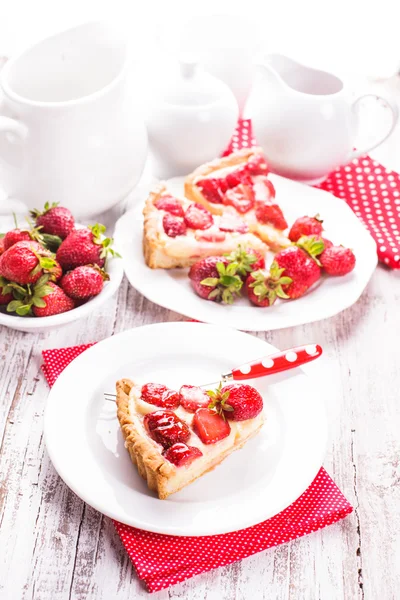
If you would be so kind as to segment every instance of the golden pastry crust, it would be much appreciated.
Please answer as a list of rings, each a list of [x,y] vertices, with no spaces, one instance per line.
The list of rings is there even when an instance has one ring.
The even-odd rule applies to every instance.
[[[116,393],[117,415],[125,441],[125,446],[129,453],[132,461],[136,466],[140,475],[147,483],[149,489],[155,491],[160,499],[165,499],[170,495],[177,492],[214,468],[233,452],[243,447],[245,443],[259,432],[264,422],[264,418],[259,419],[258,426],[245,436],[235,439],[235,444],[216,456],[206,464],[204,469],[191,475],[189,469],[187,478],[178,478],[174,483],[173,479],[179,469],[164,458],[155,442],[143,432],[137,416],[131,409],[131,401],[134,395],[140,396],[141,388],[129,379],[122,379],[116,382]]]
[[[167,487],[168,478],[174,473],[176,469],[172,464],[165,460],[153,441],[148,436],[143,434],[138,424],[137,417],[131,413],[130,406],[131,394],[135,389],[135,385],[133,381],[129,379],[122,379],[116,382],[116,392],[117,414],[118,418],[125,441],[125,445],[130,455],[132,462],[136,465],[140,475],[146,480],[149,488],[157,493],[160,499],[166,498],[169,494]]]
[[[268,249],[259,238],[251,233],[242,234],[239,238],[227,237],[225,245],[211,243],[207,246],[195,246],[196,254],[189,253],[182,247],[181,236],[166,239],[165,234],[159,232],[159,211],[154,204],[162,195],[169,194],[165,184],[161,183],[151,191],[143,209],[144,220],[143,239],[143,252],[146,264],[153,269],[168,269],[189,267],[201,258],[213,255],[220,255],[231,252],[240,244],[246,247],[250,247],[265,253]],[[190,203],[185,198],[186,204]]]
[[[226,210],[226,205],[211,203],[206,199],[201,190],[196,184],[196,181],[222,169],[246,164],[251,158],[259,154],[263,154],[262,148],[255,147],[254,148],[244,149],[221,158],[216,159],[199,167],[191,174],[186,178],[184,187],[185,195],[188,199],[199,203],[203,205],[212,213],[216,215],[222,215]],[[290,241],[282,231],[275,228],[271,225],[259,223],[255,217],[248,221],[245,214],[240,216],[248,222],[251,232],[256,235],[274,251],[278,251],[291,245]]]

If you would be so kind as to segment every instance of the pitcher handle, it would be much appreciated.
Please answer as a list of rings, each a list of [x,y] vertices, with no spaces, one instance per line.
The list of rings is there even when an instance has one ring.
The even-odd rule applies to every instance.
[[[381,144],[390,136],[394,129],[396,125],[398,119],[399,113],[398,109],[397,104],[383,97],[373,93],[367,93],[357,98],[353,103],[351,108],[353,112],[354,111],[359,102],[364,99],[368,97],[372,97],[384,103],[391,111],[392,117],[392,121],[391,125],[388,130],[383,137],[366,148],[352,151],[348,159],[348,162],[363,155],[372,150]]]
[[[0,115],[0,135],[4,134],[10,136],[15,136],[19,141],[23,143],[27,137],[28,131],[26,126],[18,120]],[[0,215],[10,214],[12,212],[21,212],[22,203],[18,200],[5,197],[6,198],[0,198]],[[10,142],[14,141],[11,137]],[[1,161],[1,154],[0,159]]]
[[[0,133],[10,134],[18,137],[22,142],[26,140],[28,130],[26,126],[18,120],[8,117],[0,116]]]

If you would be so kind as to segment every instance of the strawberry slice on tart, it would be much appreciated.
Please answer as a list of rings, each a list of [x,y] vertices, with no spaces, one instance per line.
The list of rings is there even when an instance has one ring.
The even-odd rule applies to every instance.
[[[215,467],[234,451],[240,448],[261,429],[264,421],[262,396],[250,385],[236,384],[221,386],[215,391],[206,391],[196,386],[183,385],[178,392],[162,384],[148,383],[141,386],[128,379],[122,379],[116,382],[118,419],[125,439],[125,445],[133,462],[151,490],[155,491],[160,499],[164,499],[186,486]],[[168,403],[168,398],[175,396],[175,404]]]
[[[275,190],[273,184],[268,178],[268,167],[261,148],[252,148],[238,151],[227,156],[202,165],[186,178],[185,185],[185,196],[196,203],[203,204],[213,215],[225,215],[230,213],[239,217],[249,226],[249,230],[266,243],[272,250],[276,251],[289,246],[290,242],[284,232],[288,226],[285,217],[275,199]]]
[[[220,216],[213,214],[204,204],[191,201],[185,198],[176,198],[169,193],[165,185],[161,184],[151,192],[146,202],[144,210],[144,226],[143,247],[146,264],[151,268],[160,268],[167,269],[179,267],[189,267],[200,259],[212,256],[221,256],[236,249],[239,244],[256,250],[263,254],[267,251],[266,245],[256,236],[250,232],[248,224],[238,215],[231,214]]]

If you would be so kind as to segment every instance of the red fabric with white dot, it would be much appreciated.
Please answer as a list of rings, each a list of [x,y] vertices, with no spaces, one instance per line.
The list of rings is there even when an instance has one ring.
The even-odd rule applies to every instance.
[[[277,515],[261,523],[246,529],[222,535],[194,537],[182,537],[157,534],[134,528],[115,521],[114,524],[131,559],[138,575],[145,583],[148,591],[155,592],[175,584],[193,576],[234,562],[277,545],[285,543],[337,522],[352,512],[352,507],[323,468],[321,468],[316,478],[305,492],[293,504]],[[43,351],[44,362],[42,370],[51,387],[63,369],[75,358],[93,344]]]
[[[369,157],[365,156],[354,160],[349,165],[339,168],[332,172],[326,180],[316,187],[330,192],[334,195],[345,200],[368,230],[377,244],[378,259],[387,266],[396,269],[400,268],[400,174],[387,169]],[[256,145],[256,141],[252,135],[251,123],[248,119],[240,122],[224,155],[242,148]]]

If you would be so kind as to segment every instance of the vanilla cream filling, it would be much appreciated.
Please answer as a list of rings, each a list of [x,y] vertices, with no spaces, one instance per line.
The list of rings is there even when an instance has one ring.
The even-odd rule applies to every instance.
[[[185,410],[181,405],[173,411],[178,417],[188,425],[191,432],[190,438],[185,443],[189,446],[193,446],[198,448],[202,452],[203,456],[196,458],[190,465],[177,467],[171,463],[175,470],[175,474],[170,479],[169,484],[173,490],[178,485],[188,479],[193,480],[219,462],[221,455],[228,454],[237,446],[241,445],[259,429],[264,421],[264,416],[262,411],[256,418],[243,421],[229,421],[231,429],[229,436],[213,444],[205,445],[196,434],[192,431],[191,426],[193,420],[194,414]],[[131,389],[129,408],[132,418],[136,417],[137,421],[141,426],[143,434],[147,436],[153,443],[155,448],[162,454],[163,448],[149,436],[144,426],[143,419],[145,415],[162,409],[144,401],[141,397],[141,387],[135,386]]]

